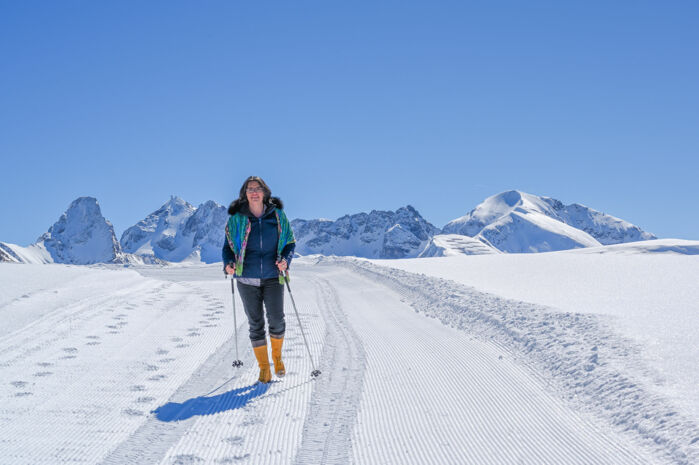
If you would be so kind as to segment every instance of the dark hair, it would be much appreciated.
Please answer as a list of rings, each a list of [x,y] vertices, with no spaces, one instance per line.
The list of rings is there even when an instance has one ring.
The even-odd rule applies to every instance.
[[[257,182],[262,188],[264,192],[263,203],[268,204],[271,197],[271,191],[267,184],[260,177],[256,176],[249,176],[244,182],[240,190],[238,202],[247,201],[246,193],[247,187],[250,182]]]

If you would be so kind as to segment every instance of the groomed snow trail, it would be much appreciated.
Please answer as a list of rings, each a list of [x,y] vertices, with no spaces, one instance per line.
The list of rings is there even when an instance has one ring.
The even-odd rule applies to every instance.
[[[287,329],[284,352],[287,375],[267,385],[256,383],[258,370],[249,343],[242,303],[237,299],[238,337],[243,368],[233,368],[234,350],[230,283],[222,278],[219,265],[140,269],[144,277],[106,293],[104,288],[47,311],[36,312],[36,318],[0,338],[0,464],[129,463],[194,464],[244,463],[249,464],[407,464],[411,463],[506,464],[607,464],[652,463],[612,432],[586,420],[550,394],[537,376],[492,342],[482,340],[414,311],[404,296],[378,281],[337,264],[310,265],[299,262],[293,268],[291,286],[312,356],[323,375],[315,379],[288,293],[285,302]],[[31,294],[21,305],[31,307]]]
[[[320,268],[323,278],[332,284],[345,311],[365,350],[367,367],[357,423],[353,432],[353,458],[355,463],[405,464],[410,463],[458,463],[462,464],[505,463],[606,464],[647,463],[629,450],[609,431],[602,431],[547,394],[539,379],[516,363],[496,345],[480,341],[416,312],[395,292],[347,269],[329,266]]]

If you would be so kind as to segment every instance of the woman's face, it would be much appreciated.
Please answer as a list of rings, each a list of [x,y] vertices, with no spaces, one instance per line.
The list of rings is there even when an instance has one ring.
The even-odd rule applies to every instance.
[[[246,193],[247,199],[249,203],[262,203],[264,196],[264,190],[257,181],[250,181],[247,185],[246,189]]]

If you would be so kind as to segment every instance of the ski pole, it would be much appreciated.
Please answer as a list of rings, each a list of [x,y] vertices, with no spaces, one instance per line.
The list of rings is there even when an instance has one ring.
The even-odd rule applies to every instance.
[[[312,377],[316,377],[320,375],[321,371],[316,369],[313,360],[306,338],[297,309],[295,303],[290,287],[289,282],[288,275],[288,271],[285,272],[287,273],[283,273],[284,278],[292,303],[301,331],[303,338],[311,363],[313,370],[311,374]]]
[[[236,360],[233,361],[232,366],[239,367],[243,366],[243,362],[239,358],[238,349],[237,326],[236,308],[235,301],[235,277],[233,274],[231,277],[231,285],[233,305],[234,327],[234,335],[236,355]],[[228,276],[226,273],[226,277]]]

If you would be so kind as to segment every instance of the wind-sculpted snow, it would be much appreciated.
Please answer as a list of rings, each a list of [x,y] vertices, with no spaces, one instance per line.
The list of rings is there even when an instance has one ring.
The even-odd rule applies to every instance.
[[[357,259],[333,257],[318,257],[318,263],[345,266],[399,291],[416,311],[438,319],[445,324],[499,343],[516,357],[543,375],[554,391],[559,393],[578,409],[596,415],[650,450],[658,457],[673,463],[690,465],[699,461],[699,427],[695,420],[686,417],[667,401],[646,389],[638,377],[649,376],[634,345],[611,331],[601,317],[595,315],[560,312],[553,308],[501,298],[451,281],[379,266]]]

